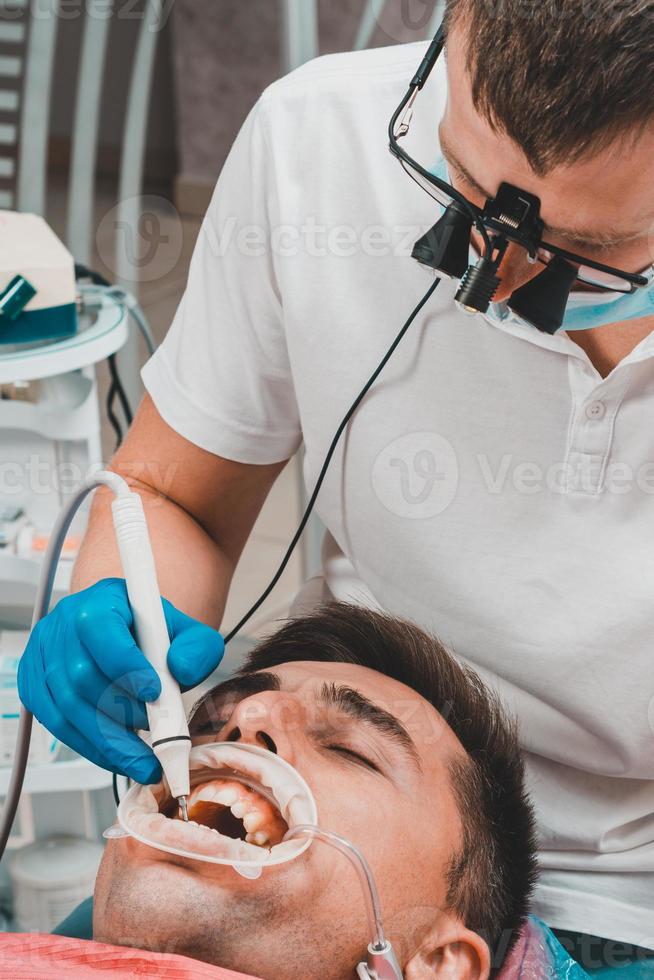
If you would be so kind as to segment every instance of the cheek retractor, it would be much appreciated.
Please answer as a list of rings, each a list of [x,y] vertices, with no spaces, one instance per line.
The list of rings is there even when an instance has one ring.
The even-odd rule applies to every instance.
[[[130,836],[142,843],[168,853],[198,861],[231,866],[245,878],[259,878],[264,868],[283,864],[301,855],[312,844],[310,839],[283,841],[284,831],[298,825],[316,825],[318,817],[315,800],[309,786],[295,769],[278,756],[257,746],[238,743],[216,743],[193,747],[190,756],[191,790],[187,800],[190,819],[188,823],[168,817],[165,812],[170,802],[170,789],[165,781],[154,787],[133,785],[120,803],[117,813],[119,825],[105,832],[106,837]],[[222,810],[227,821],[239,819],[245,824],[240,839],[197,822],[193,814],[205,812],[208,808]],[[279,842],[269,847],[263,845],[271,819],[278,832]]]

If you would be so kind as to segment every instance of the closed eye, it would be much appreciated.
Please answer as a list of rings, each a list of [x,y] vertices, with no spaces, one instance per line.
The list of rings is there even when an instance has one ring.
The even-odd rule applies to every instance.
[[[328,745],[327,748],[331,751],[336,752],[362,765],[375,772],[380,773],[381,771],[371,760],[357,752],[346,747],[338,745]]]
[[[201,725],[194,725],[191,721],[190,726],[191,735],[192,739],[206,739],[211,736],[216,737],[223,731],[230,718],[220,719],[212,719]]]

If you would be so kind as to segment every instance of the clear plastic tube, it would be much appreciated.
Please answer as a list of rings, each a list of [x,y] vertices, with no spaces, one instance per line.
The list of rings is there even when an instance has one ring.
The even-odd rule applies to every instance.
[[[373,874],[365,857],[358,847],[346,839],[332,832],[323,830],[316,826],[308,825],[295,825],[284,835],[284,842],[299,837],[307,837],[321,841],[334,847],[347,857],[356,869],[363,891],[372,939],[372,948],[378,951],[384,950],[387,945],[381,919],[381,908],[379,896]]]

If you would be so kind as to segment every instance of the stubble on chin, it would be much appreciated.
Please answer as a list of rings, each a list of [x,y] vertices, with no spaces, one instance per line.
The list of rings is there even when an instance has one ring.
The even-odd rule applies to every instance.
[[[278,922],[279,904],[255,892],[251,896],[231,895],[218,885],[183,873],[177,874],[167,862],[134,861],[126,858],[118,847],[106,853],[96,883],[94,902],[93,936],[99,942],[155,952],[180,955],[236,970],[244,952],[252,948],[253,937]]]

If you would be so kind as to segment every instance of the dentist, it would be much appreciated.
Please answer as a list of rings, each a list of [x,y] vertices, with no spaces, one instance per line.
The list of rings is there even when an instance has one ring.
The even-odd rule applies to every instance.
[[[520,721],[530,789],[537,809],[542,874],[534,907],[587,969],[624,965],[624,980],[654,953],[654,674],[652,667],[654,604],[654,296],[651,286],[654,242],[654,0],[561,0],[558,4],[447,0],[445,50],[414,106],[409,152],[479,209],[507,183],[539,199],[544,241],[597,265],[618,269],[642,283],[629,295],[577,278],[559,330],[548,333],[507,312],[510,298],[543,271],[543,263],[514,241],[503,254],[493,306],[470,317],[455,304],[459,281],[443,280],[416,318],[338,445],[316,506],[326,528],[321,575],[306,584],[297,608],[332,597],[381,607],[433,631],[497,690]],[[306,486],[312,490],[338,424],[434,277],[410,257],[414,244],[444,213],[388,154],[388,123],[426,49],[411,45],[321,58],[267,89],[247,120],[224,168],[197,243],[186,293],[165,342],[142,372],[147,393],[128,437],[112,464],[144,496],[172,638],[170,668],[185,686],[198,684],[221,657],[220,625],[233,571],[266,496],[285,465],[304,441]],[[74,577],[74,590],[37,629],[20,664],[21,697],[55,735],[100,764],[146,781],[158,777],[157,762],[131,730],[143,720],[143,701],[157,696],[156,681],[134,645],[106,497],[98,493]],[[124,726],[124,692],[131,698],[131,726]]]

